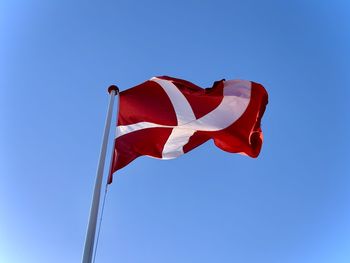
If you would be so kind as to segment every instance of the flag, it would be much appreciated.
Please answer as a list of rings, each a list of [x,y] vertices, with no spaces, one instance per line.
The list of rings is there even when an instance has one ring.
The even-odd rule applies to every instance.
[[[260,123],[268,101],[268,95],[263,86],[254,82],[243,80],[224,80],[216,81],[211,88],[203,89],[192,83],[185,80],[164,76],[153,78],[139,85],[126,90],[119,93],[119,109],[113,155],[108,183],[112,183],[112,176],[114,172],[122,168],[138,157],[144,155],[162,159],[172,159],[186,153],[212,138],[216,146],[227,152],[244,154],[255,158],[260,154],[263,138]]]

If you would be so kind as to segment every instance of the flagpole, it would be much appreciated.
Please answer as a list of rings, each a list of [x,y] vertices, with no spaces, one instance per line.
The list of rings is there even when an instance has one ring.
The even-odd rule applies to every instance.
[[[110,96],[107,114],[105,124],[102,143],[100,153],[94,189],[92,202],[91,204],[90,213],[87,231],[85,241],[82,263],[92,263],[93,254],[95,238],[96,228],[99,209],[101,189],[103,176],[106,153],[111,122],[111,119],[113,111],[113,107],[115,96],[119,94],[119,90],[117,86],[112,85],[108,89]]]

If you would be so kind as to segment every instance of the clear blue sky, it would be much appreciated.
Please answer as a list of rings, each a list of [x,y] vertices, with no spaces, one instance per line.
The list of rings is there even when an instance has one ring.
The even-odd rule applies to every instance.
[[[350,156],[349,152],[350,116],[350,4],[346,1],[125,1],[9,1],[0,2],[0,263],[61,263],[80,262],[108,99],[106,88],[112,83],[126,89],[156,75],[167,75],[186,79],[204,87],[210,86],[214,80],[241,78],[262,83],[269,92],[270,100],[263,122],[265,140],[261,154],[258,159],[222,152],[210,142],[175,160],[161,161],[145,157],[139,158],[117,175],[109,190],[96,262],[151,263],[214,263],[350,263]]]

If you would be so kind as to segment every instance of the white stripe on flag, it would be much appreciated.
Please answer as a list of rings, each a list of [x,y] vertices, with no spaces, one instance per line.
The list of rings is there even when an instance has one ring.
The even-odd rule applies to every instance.
[[[170,81],[157,78],[154,77],[150,80],[157,83],[161,86],[168,96],[173,106],[176,115],[177,121],[177,125],[183,125],[189,122],[196,120],[196,118],[190,105],[186,98],[176,86]]]

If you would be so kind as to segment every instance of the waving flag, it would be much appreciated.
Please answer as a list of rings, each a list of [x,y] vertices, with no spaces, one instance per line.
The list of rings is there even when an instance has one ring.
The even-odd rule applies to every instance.
[[[215,82],[212,88],[203,89],[185,80],[164,76],[153,78],[139,85],[124,91],[120,92],[119,110],[111,172],[108,181],[112,183],[112,174],[125,166],[138,157],[144,155],[162,159],[170,159],[175,158],[191,150],[212,138],[216,146],[225,151],[235,153],[239,153],[254,157],[258,157],[262,143],[262,132],[260,126],[260,122],[268,100],[268,95],[261,84],[243,80],[223,80]]]

